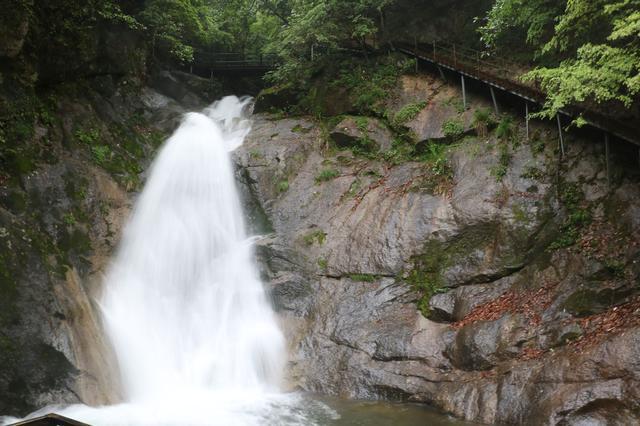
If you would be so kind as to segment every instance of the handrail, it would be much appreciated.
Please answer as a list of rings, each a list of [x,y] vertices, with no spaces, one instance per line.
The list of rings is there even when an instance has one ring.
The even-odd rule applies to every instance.
[[[462,75],[471,77],[491,86],[507,91],[528,101],[532,101],[539,104],[544,104],[547,96],[536,81],[523,81],[520,77],[526,70],[523,65],[492,55],[488,61],[487,55],[480,51],[460,46],[442,40],[418,43],[414,39],[414,43],[396,43],[395,49],[401,52],[452,70]],[[574,117],[583,114],[588,123],[592,126],[608,132],[632,143],[640,145],[640,140],[637,135],[638,131],[635,127],[609,116],[603,111],[588,105],[572,105],[559,112]]]
[[[274,66],[278,63],[278,57],[273,54],[248,54],[233,52],[215,52],[195,51],[193,64],[197,66],[201,66],[213,68],[270,68]]]

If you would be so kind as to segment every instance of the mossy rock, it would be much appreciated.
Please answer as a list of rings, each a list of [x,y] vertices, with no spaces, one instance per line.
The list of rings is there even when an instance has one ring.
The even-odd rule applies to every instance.
[[[606,288],[601,290],[593,289],[580,289],[571,294],[563,304],[563,308],[574,316],[582,317],[602,313],[611,307],[621,303],[632,294],[632,289],[621,288],[617,289]]]
[[[256,98],[254,112],[258,113],[285,110],[292,105],[297,104],[297,93],[289,84],[267,88],[261,91]]]

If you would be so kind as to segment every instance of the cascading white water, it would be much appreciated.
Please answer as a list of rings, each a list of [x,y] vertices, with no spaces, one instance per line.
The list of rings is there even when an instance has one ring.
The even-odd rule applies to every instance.
[[[284,358],[284,340],[270,307],[252,259],[252,242],[246,235],[229,152],[241,145],[251,126],[247,110],[251,100],[226,97],[200,113],[187,113],[179,128],[160,151],[126,228],[120,248],[106,277],[104,294],[100,302],[106,329],[115,350],[122,375],[125,402],[115,406],[95,408],[79,405],[64,408],[54,407],[57,413],[96,425],[212,425],[313,424],[318,419],[333,417],[332,411],[322,404],[306,400],[299,395],[278,393]],[[48,407],[29,416],[33,417],[53,410]]]
[[[240,101],[236,98],[226,98],[201,113],[189,113],[159,155],[125,232],[121,248],[108,275],[102,304],[107,331],[114,345],[122,373],[126,398],[133,403],[158,400],[194,392],[225,389],[253,391],[277,388],[283,360],[283,338],[266,298],[251,257],[251,245],[245,233],[242,213],[228,151],[240,145],[250,128],[250,121],[241,115],[249,101]]]

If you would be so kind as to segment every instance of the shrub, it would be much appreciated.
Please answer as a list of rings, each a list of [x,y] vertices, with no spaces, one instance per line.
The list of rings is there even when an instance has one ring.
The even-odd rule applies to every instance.
[[[497,126],[496,131],[496,137],[501,140],[506,141],[511,141],[515,138],[516,134],[516,130],[514,125],[513,120],[510,116],[504,116]]]
[[[326,259],[322,258],[321,258],[317,260],[318,267],[319,266],[322,270],[326,270],[328,267],[328,262]]]
[[[445,137],[454,139],[458,138],[464,134],[464,123],[458,119],[449,119],[444,122],[442,128],[443,133]]]
[[[511,158],[508,145],[506,142],[499,142],[499,155],[498,164],[490,169],[490,173],[495,177],[497,181],[501,181],[506,174],[507,174],[509,165]]]
[[[356,117],[355,116],[354,121],[358,130],[366,134],[368,131],[368,125],[369,123],[368,118],[364,117]]]
[[[339,171],[333,168],[326,168],[321,171],[315,178],[315,183],[319,183],[331,180],[339,176],[340,175]]]
[[[96,143],[100,137],[100,132],[98,129],[80,130],[80,129],[75,132],[76,139],[83,144],[88,145],[92,145]]]
[[[76,219],[73,213],[68,213],[63,216],[63,220],[66,225],[71,226],[75,224],[76,223]]]
[[[393,125],[401,125],[413,119],[427,106],[427,102],[423,101],[420,102],[409,104],[405,106],[396,113],[393,119]]]
[[[312,232],[311,232],[303,237],[303,241],[305,245],[310,246],[316,243],[320,245],[324,244],[326,240],[326,236],[327,234],[321,230],[317,230]]]
[[[283,180],[278,183],[277,188],[278,192],[281,193],[286,192],[289,188],[289,184],[287,180]]]
[[[371,282],[375,281],[376,277],[375,275],[367,274],[351,274],[347,277],[353,281],[360,282]]]
[[[96,146],[92,146],[91,149],[93,160],[99,165],[104,165],[112,153],[108,145],[98,145]]]
[[[483,138],[487,137],[489,127],[495,124],[492,114],[489,109],[479,109],[474,112],[473,125],[476,130],[477,135]]]
[[[566,209],[567,216],[561,228],[560,236],[548,247],[553,250],[570,246],[576,243],[580,235],[582,228],[589,224],[592,218],[590,209],[583,193],[580,189],[577,184],[568,184],[560,194],[560,199]]]

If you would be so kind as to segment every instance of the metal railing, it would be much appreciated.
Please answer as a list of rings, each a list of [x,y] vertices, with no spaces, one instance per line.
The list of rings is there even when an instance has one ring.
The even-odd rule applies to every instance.
[[[395,48],[400,52],[451,70],[464,76],[466,75],[489,85],[503,90],[526,100],[542,105],[548,97],[536,81],[523,81],[520,77],[532,68],[524,64],[518,63],[449,42],[439,40],[426,42],[396,43]],[[630,123],[619,120],[604,111],[602,106],[584,103],[579,105],[569,105],[559,113],[572,117],[582,116],[588,124],[632,143],[640,145],[637,128]]]
[[[278,63],[278,56],[271,54],[248,54],[229,52],[211,52],[195,51],[193,65],[214,69],[269,69],[275,67]]]
[[[530,69],[521,64],[510,61],[504,58],[489,55],[484,52],[441,40],[433,40],[429,42],[413,43],[400,43],[398,46],[400,50],[419,58],[425,59],[463,73],[483,81],[492,83],[506,90],[517,93],[532,100],[539,101],[543,100],[545,95],[535,82],[524,82],[519,77]]]

